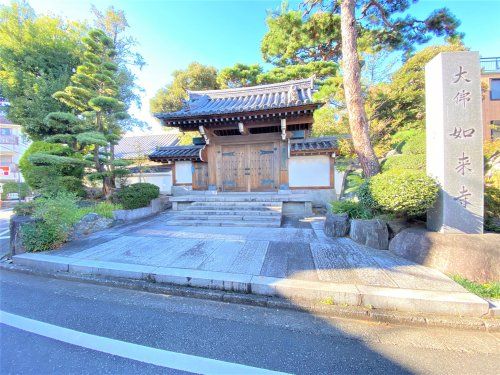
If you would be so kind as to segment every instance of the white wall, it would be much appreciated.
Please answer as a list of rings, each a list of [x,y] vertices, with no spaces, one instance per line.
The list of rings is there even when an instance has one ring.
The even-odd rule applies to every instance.
[[[142,176],[138,174],[134,174],[127,176],[127,184],[131,185],[130,184],[142,182],[150,183],[156,185],[160,188],[160,193],[165,194],[171,194],[172,186],[172,175],[171,171],[166,173],[143,173]],[[117,178],[117,187],[119,187],[119,181]]]
[[[297,156],[289,158],[289,187],[325,187],[330,185],[330,157],[326,155],[315,155],[313,156]]]
[[[334,180],[335,190],[337,194],[337,196],[339,196],[342,190],[344,182],[344,179],[345,171],[339,171],[335,166],[334,175]]]
[[[176,161],[175,164],[175,183],[178,184],[192,184],[192,174],[193,176],[192,162],[190,161]]]

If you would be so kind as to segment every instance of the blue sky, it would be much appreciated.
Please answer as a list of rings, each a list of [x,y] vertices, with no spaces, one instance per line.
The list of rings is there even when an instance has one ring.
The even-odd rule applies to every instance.
[[[157,122],[149,114],[149,99],[160,88],[170,81],[173,70],[185,68],[190,62],[195,61],[220,68],[231,65],[237,62],[248,63],[262,62],[260,51],[260,42],[266,31],[265,19],[267,10],[279,8],[280,1],[258,0],[250,1],[238,0],[228,1],[208,0],[202,1],[130,0],[28,0],[36,12],[56,14],[70,19],[91,21],[90,6],[94,3],[100,10],[112,5],[125,11],[130,25],[129,32],[139,41],[138,50],[143,56],[147,64],[138,75],[139,83],[145,90],[142,109],[136,110],[137,116],[149,123],[156,132],[159,128]],[[465,33],[465,44],[473,50],[479,51],[481,56],[500,56],[500,28],[499,24],[500,0],[482,1],[430,1],[422,0],[411,8],[411,13],[419,17],[425,17],[434,9],[445,6],[449,8],[462,22],[460,30]],[[0,3],[8,3],[8,0],[0,0]]]

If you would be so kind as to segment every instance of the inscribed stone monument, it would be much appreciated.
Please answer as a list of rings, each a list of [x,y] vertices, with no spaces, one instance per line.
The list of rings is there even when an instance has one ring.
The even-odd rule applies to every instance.
[[[427,223],[428,229],[445,233],[483,233],[483,137],[481,115],[482,98],[481,87],[479,53],[468,52],[458,52],[440,53],[425,66],[426,97],[426,136],[427,174],[437,179],[441,187],[439,196],[435,205],[428,213]]]

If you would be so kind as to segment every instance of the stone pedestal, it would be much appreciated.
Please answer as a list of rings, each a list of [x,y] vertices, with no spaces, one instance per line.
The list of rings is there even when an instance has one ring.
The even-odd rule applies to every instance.
[[[426,65],[425,71],[426,89],[426,133],[427,175],[437,179],[441,187],[438,199],[434,207],[428,212],[427,225],[430,230],[446,233],[483,233],[483,161],[482,102],[479,55],[477,52],[451,52],[439,54]]]

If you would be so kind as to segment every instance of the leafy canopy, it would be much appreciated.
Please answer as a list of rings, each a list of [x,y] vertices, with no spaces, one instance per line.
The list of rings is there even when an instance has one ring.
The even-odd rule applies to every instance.
[[[26,2],[17,1],[9,5],[0,5],[0,90],[10,103],[8,115],[10,120],[22,126],[24,132],[34,140],[39,140],[48,135],[54,134],[54,130],[46,125],[44,119],[50,112],[64,112],[69,108],[65,105],[51,97],[53,93],[64,88],[68,83],[74,67],[78,65],[82,52],[81,38],[84,32],[84,27],[80,24],[52,16],[37,16],[33,10]]]

